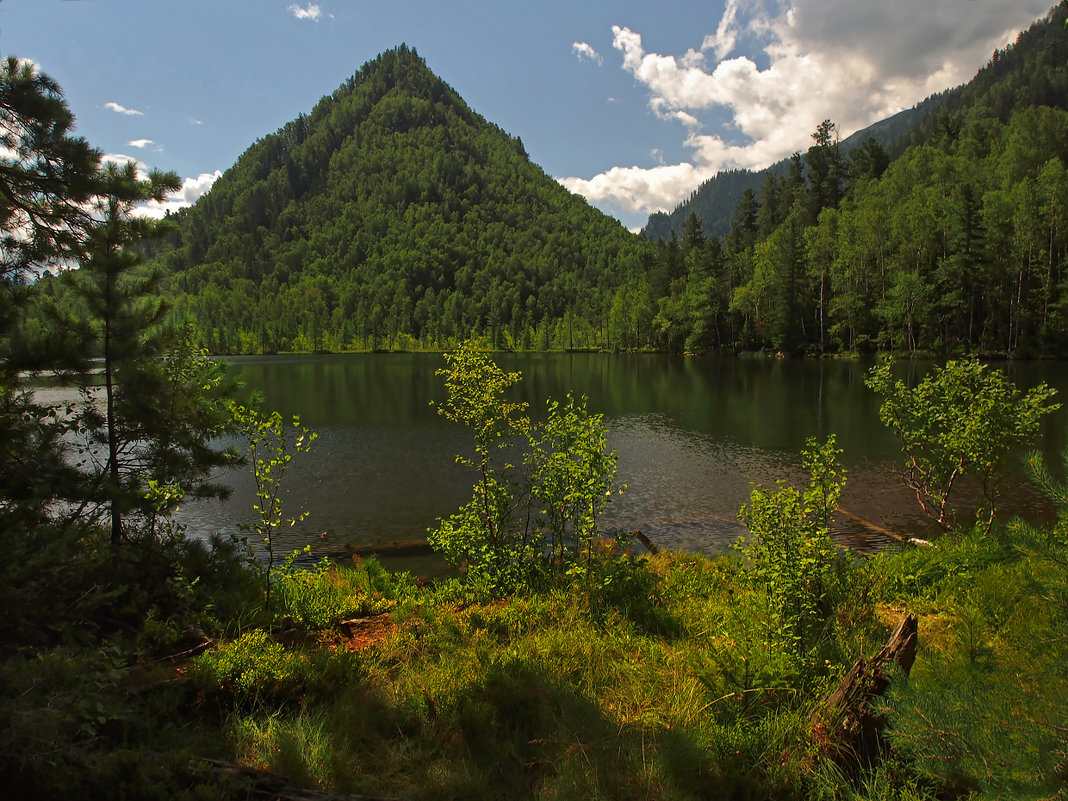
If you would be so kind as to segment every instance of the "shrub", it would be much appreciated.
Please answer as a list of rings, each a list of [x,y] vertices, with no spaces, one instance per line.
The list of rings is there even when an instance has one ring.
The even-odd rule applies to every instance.
[[[429,542],[452,564],[463,568],[465,584],[475,597],[490,597],[544,584],[547,579],[567,575],[584,579],[591,593],[595,582],[603,585],[607,578],[599,569],[600,534],[596,523],[613,493],[616,474],[616,453],[607,451],[602,415],[590,414],[585,400],[568,396],[566,403],[548,402],[548,421],[536,427],[527,416],[525,404],[508,402],[504,393],[521,379],[519,373],[505,373],[488,357],[466,344],[445,356],[447,367],[437,372],[444,377],[448,396],[438,413],[471,429],[475,442],[475,458],[460,456],[456,461],[473,469],[477,476],[470,501],[428,533]],[[522,460],[509,457],[520,448],[524,451]]]
[[[944,530],[951,529],[954,522],[950,503],[957,481],[965,475],[978,477],[987,509],[985,522],[981,509],[976,516],[988,534],[996,512],[997,482],[1004,460],[1013,448],[1030,442],[1036,436],[1041,417],[1060,407],[1050,402],[1056,391],[1043,383],[1022,394],[999,370],[989,371],[977,361],[949,361],[944,368],[936,368],[913,388],[891,378],[892,359],[887,359],[872,369],[865,383],[884,398],[880,411],[881,420],[898,434],[906,461],[901,475],[906,486],[913,490],[924,512]]]
[[[197,657],[194,663],[197,677],[214,689],[231,689],[235,695],[243,697],[296,689],[308,678],[310,662],[307,654],[288,650],[272,639],[266,631],[255,629],[244,634],[236,640],[223,644]]]
[[[736,545],[747,558],[752,576],[765,591],[775,620],[773,636],[797,661],[804,671],[813,664],[823,638],[828,631],[837,601],[834,589],[837,562],[836,551],[829,537],[829,525],[845,483],[845,473],[838,461],[839,450],[833,435],[821,446],[811,437],[802,453],[804,465],[810,474],[810,485],[804,492],[781,484],[775,492],[754,488],[748,505],[742,507],[739,516],[750,532],[751,538],[742,538]]]
[[[408,574],[391,575],[374,559],[363,560],[357,568],[341,568],[324,557],[312,570],[294,569],[292,556],[276,574],[275,579],[279,604],[278,615],[287,614],[302,625],[312,628],[325,628],[341,619],[387,612],[395,608],[400,601],[410,597],[415,590]]]

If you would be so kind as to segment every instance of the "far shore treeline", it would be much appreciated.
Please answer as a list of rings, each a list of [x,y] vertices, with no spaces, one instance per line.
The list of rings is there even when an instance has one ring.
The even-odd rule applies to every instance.
[[[993,58],[970,84],[927,102],[907,137],[885,147],[872,137],[848,152],[830,119],[816,126],[810,147],[766,175],[761,189],[744,191],[725,236],[713,236],[696,213],[672,215],[677,224],[665,240],[639,237],[571,194],[529,160],[521,142],[475,113],[405,45],[368,63],[311,111],[256,142],[195,206],[171,217],[178,225],[169,238],[145,245],[176,308],[194,318],[210,351],[221,354],[446,348],[475,335],[496,349],[655,349],[676,352],[758,350],[807,355],[889,350],[901,353],[1043,356],[1062,354],[1068,341],[1068,46],[1063,3]]]

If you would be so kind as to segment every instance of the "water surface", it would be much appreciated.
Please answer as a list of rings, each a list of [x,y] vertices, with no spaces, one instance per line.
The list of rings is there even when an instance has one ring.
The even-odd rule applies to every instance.
[[[524,374],[514,396],[529,403],[534,417],[543,417],[546,398],[564,398],[568,391],[589,396],[589,410],[604,414],[610,446],[619,453],[619,479],[628,489],[610,504],[604,523],[608,527],[639,528],[662,547],[718,553],[744,531],[736,518],[754,483],[770,486],[779,480],[801,483],[800,452],[807,437],[836,434],[849,475],[842,507],[876,526],[921,536],[928,528],[913,497],[901,487],[892,469],[899,456],[896,438],[878,422],[878,399],[862,383],[870,363],[749,358],[691,358],[660,355],[537,354],[498,356],[500,366]],[[444,364],[439,354],[356,354],[320,356],[242,357],[231,360],[248,389],[263,392],[266,408],[300,418],[320,435],[310,453],[296,456],[285,479],[286,515],[309,511],[308,519],[280,533],[280,551],[311,543],[317,548],[421,538],[437,518],[451,514],[469,497],[473,476],[454,463],[456,455],[472,450],[467,431],[437,415],[432,404],[445,398],[441,380],[434,372]],[[188,504],[179,514],[192,535],[239,534],[252,521],[253,485],[247,468],[225,477],[235,490],[229,501]],[[1025,486],[1019,469],[1004,485],[1003,506],[1009,512],[1042,519],[1051,513],[1041,498]],[[1061,363],[1024,363],[1007,367],[1021,387],[1043,380],[1068,392],[1068,366]],[[874,548],[888,541],[872,527],[844,515],[836,526],[836,537],[853,547]],[[1054,456],[1064,446],[1062,411],[1044,425],[1041,447]],[[900,366],[902,375],[926,371],[926,362]]]

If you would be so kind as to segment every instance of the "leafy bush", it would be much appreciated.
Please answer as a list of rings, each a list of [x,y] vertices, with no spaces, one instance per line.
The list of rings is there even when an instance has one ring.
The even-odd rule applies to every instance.
[[[740,539],[737,546],[747,558],[751,575],[766,593],[775,619],[773,637],[795,659],[802,670],[807,672],[817,661],[816,656],[826,635],[838,601],[834,585],[840,562],[829,536],[829,525],[845,483],[845,473],[838,461],[839,450],[833,435],[821,446],[811,437],[802,453],[804,465],[810,475],[809,487],[803,491],[781,485],[773,493],[756,487],[739,515],[752,536]]]
[[[305,682],[310,673],[310,661],[307,654],[286,649],[283,645],[273,640],[266,631],[255,629],[244,634],[236,640],[222,644],[198,656],[194,663],[197,677],[209,687],[231,689],[237,697],[245,697],[295,689]]]
[[[1034,439],[1042,417],[1060,407],[1050,402],[1056,391],[1043,383],[1022,394],[999,370],[989,371],[976,360],[948,362],[944,368],[936,368],[913,388],[891,378],[893,360],[888,358],[872,369],[865,383],[884,398],[880,411],[881,420],[898,434],[905,457],[902,477],[906,486],[913,490],[924,512],[946,531],[955,524],[950,503],[958,479],[968,474],[979,478],[987,514],[982,524],[986,533],[990,532],[997,506],[997,481],[1004,462],[1011,450]]]
[[[505,401],[505,392],[522,378],[518,373],[504,373],[486,354],[478,353],[469,342],[445,356],[447,367],[438,371],[445,379],[448,398],[438,411],[449,420],[467,425],[475,437],[475,457],[457,457],[458,462],[473,469],[477,476],[471,501],[428,533],[429,542],[452,564],[463,568],[465,581],[474,598],[486,598],[544,584],[547,579],[566,575],[583,579],[589,590],[609,579],[597,566],[602,565],[598,519],[615,490],[616,453],[607,451],[602,416],[588,412],[585,398],[577,400],[569,395],[566,403],[548,402],[548,420],[540,426],[532,424],[526,413],[526,404]],[[523,460],[508,457],[523,448]]]

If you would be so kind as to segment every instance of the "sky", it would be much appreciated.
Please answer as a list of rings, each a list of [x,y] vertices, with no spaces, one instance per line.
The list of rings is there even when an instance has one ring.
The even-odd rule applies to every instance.
[[[1053,0],[708,0],[704,2],[580,0],[513,3],[496,0],[317,0],[0,0],[0,54],[30,60],[59,83],[76,118],[76,132],[112,159],[179,173],[184,187],[164,207],[172,209],[193,203],[251,144],[312,107],[377,54],[405,42],[477,112],[523,142],[529,155],[545,172],[633,230],[642,227],[652,211],[669,211],[720,169],[765,167],[812,143],[809,136],[824,118],[837,122],[842,138],[938,92],[969,80],[992,56],[1049,9]]]

